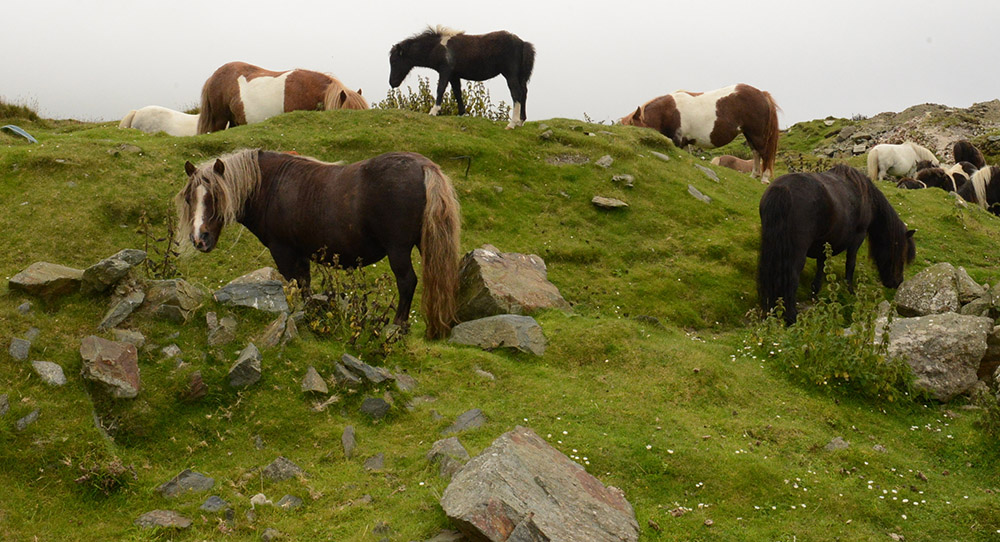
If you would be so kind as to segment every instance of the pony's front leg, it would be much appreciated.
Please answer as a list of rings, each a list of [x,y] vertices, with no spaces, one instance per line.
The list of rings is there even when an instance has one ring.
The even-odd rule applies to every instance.
[[[290,282],[295,280],[299,289],[302,293],[303,299],[307,299],[311,294],[310,284],[311,280],[310,273],[309,261],[308,257],[302,257],[293,249],[282,246],[270,247],[271,254],[279,271],[286,281]]]
[[[449,83],[449,77],[445,74],[441,74],[439,78],[437,89],[435,105],[431,109],[429,113],[432,116],[437,116],[442,106],[444,93]]]
[[[461,79],[456,76],[451,79],[450,83],[452,88],[452,91],[457,103],[458,113],[459,117],[465,115],[466,111],[461,88]]]
[[[859,244],[858,246],[850,247],[846,250],[846,256],[845,273],[848,285],[848,291],[853,294],[854,292],[854,275],[856,264],[857,253],[860,246]]]

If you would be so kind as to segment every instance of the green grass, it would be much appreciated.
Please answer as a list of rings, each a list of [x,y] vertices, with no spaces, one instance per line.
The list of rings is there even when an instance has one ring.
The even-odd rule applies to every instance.
[[[463,211],[463,252],[490,242],[502,250],[538,254],[573,310],[536,315],[551,343],[543,358],[424,341],[419,317],[405,343],[382,364],[407,370],[421,385],[414,394],[437,398],[408,412],[401,393],[389,418],[373,424],[357,411],[364,396],[381,396],[386,387],[346,394],[326,412],[314,412],[298,386],[309,364],[325,375],[347,347],[307,333],[284,349],[264,351],[264,378],[248,390],[237,392],[225,385],[225,373],[244,344],[262,332],[271,318],[207,303],[182,327],[134,316],[128,323],[159,347],[177,343],[183,353],[180,368],[153,346],[139,354],[144,389],[136,400],[113,402],[87,394],[79,376],[79,339],[94,332],[108,301],[80,294],[49,303],[37,299],[28,317],[15,310],[26,297],[0,288],[0,334],[7,341],[34,326],[41,330],[30,357],[60,362],[71,383],[51,390],[26,365],[0,353],[0,393],[10,394],[11,411],[0,423],[0,535],[5,539],[255,539],[270,526],[297,540],[379,540],[372,530],[381,521],[393,527],[392,540],[423,540],[449,524],[437,503],[447,484],[423,458],[444,427],[469,408],[482,408],[490,422],[459,437],[473,455],[516,424],[529,426],[604,482],[622,489],[636,510],[643,540],[879,540],[897,532],[912,540],[993,540],[1000,525],[996,512],[996,445],[975,425],[979,414],[933,404],[882,405],[794,384],[748,345],[756,300],[757,203],[764,187],[749,177],[718,167],[719,184],[692,166],[705,163],[647,129],[593,126],[567,119],[545,120],[555,136],[542,141],[538,122],[510,132],[487,120],[376,110],[363,112],[300,112],[207,136],[180,138],[118,130],[113,124],[25,123],[40,144],[0,139],[0,201],[8,202],[0,216],[2,277],[12,276],[37,260],[83,268],[123,248],[143,245],[137,226],[143,212],[157,225],[170,213],[170,200],[186,180],[182,167],[243,146],[295,151],[327,160],[358,160],[391,150],[419,151],[441,165],[456,185]],[[908,225],[917,229],[918,259],[908,275],[939,260],[961,265],[979,282],[996,282],[998,220],[976,208],[960,208],[940,190],[900,191],[887,184],[881,186]],[[239,226],[224,231],[216,251],[180,260],[183,277],[210,290],[272,261],[258,241]],[[207,494],[164,500],[152,490],[187,467],[217,479],[214,491],[237,510],[232,525],[197,510]],[[107,496],[76,480],[95,464],[106,466],[114,457],[135,468],[137,477]],[[138,515],[155,508],[172,508],[196,520],[192,530],[181,533],[144,533],[131,524]],[[210,310],[234,314],[240,322],[237,342],[222,348],[207,348],[204,314]],[[264,482],[257,471],[282,454],[310,473],[304,481]],[[305,499],[304,507],[292,512],[258,508],[255,522],[246,518],[250,497],[260,491],[275,501],[288,492]],[[193,404],[179,398],[194,370],[200,370],[210,393]],[[355,426],[359,445],[354,459],[344,460],[339,438],[346,424]],[[622,198],[631,208],[609,214],[589,204],[594,194]],[[361,462],[380,451],[386,454],[386,470],[368,474]],[[14,431],[13,422],[38,407],[41,418],[22,434]],[[827,453],[822,447],[837,435],[853,443],[848,450]],[[584,165],[552,165],[547,159],[565,155],[587,156]],[[110,441],[93,424],[95,407],[112,424]],[[634,190],[610,183],[616,172],[635,175]],[[687,195],[689,183],[713,199],[707,205]],[[812,146],[794,134],[784,140],[790,150]],[[607,153],[615,163],[606,171],[593,163]],[[476,376],[475,368],[492,372],[496,381]],[[670,155],[669,163],[651,156],[653,150]],[[678,518],[669,513],[679,506],[691,510]]]

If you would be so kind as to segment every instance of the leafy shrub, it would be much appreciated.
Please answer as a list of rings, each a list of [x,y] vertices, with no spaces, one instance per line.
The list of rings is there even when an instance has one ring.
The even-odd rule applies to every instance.
[[[180,253],[176,238],[176,216],[172,213],[167,211],[162,227],[163,235],[158,235],[155,231],[155,227],[145,210],[139,216],[137,233],[143,237],[143,250],[148,254],[143,266],[146,276],[151,279],[169,279],[179,276],[179,271],[176,266],[176,261]]]
[[[824,292],[813,307],[799,313],[796,324],[786,327],[782,317],[783,307],[779,306],[751,332],[751,342],[747,347],[757,359],[762,359],[797,383],[845,395],[890,401],[912,400],[914,395],[912,370],[904,360],[888,357],[888,322],[882,329],[880,337],[876,340],[878,306],[882,299],[882,290],[865,266],[858,267],[855,297],[843,292],[832,269],[830,244],[825,247],[827,256],[823,271],[826,281]]]
[[[389,90],[385,99],[375,104],[375,107],[382,109],[402,109],[426,113],[435,105],[436,89],[432,89],[429,79],[418,75],[418,85],[416,90],[408,86],[404,93],[401,87]],[[483,82],[463,82],[463,88],[462,92],[466,109],[466,115],[476,117],[483,117],[493,121],[505,121],[509,119],[511,107],[501,100],[498,104],[493,104],[489,91]],[[458,107],[449,85],[444,95],[440,112],[441,115],[457,115]]]

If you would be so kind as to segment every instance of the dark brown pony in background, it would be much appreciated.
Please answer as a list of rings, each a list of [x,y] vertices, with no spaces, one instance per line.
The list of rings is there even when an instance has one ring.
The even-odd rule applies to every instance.
[[[179,218],[178,241],[189,240],[200,252],[212,251],[224,226],[236,221],[244,225],[268,248],[281,274],[289,281],[296,280],[307,296],[310,284],[310,259],[322,264],[338,263],[346,268],[375,263],[388,256],[400,297],[393,322],[405,330],[417,280],[411,260],[412,249],[417,246],[423,261],[423,308],[426,315],[428,338],[444,337],[455,320],[459,253],[460,207],[450,180],[435,163],[416,153],[389,153],[356,163],[342,166],[321,162],[311,158],[261,150],[242,150],[196,166],[188,162],[184,165],[189,181],[175,198]]]
[[[204,84],[202,89],[200,115],[197,134],[202,134],[222,130],[229,127],[259,122],[281,113],[297,110],[368,109],[369,105],[361,95],[360,89],[356,92],[348,89],[337,79],[324,73],[299,69],[277,72],[268,70],[243,62],[230,62],[217,69]]]
[[[985,167],[986,163],[982,153],[972,144],[966,140],[960,140],[953,145],[953,156],[955,163],[968,162],[972,164],[977,170]]]
[[[621,124],[653,128],[672,140],[675,145],[682,148],[690,144],[705,148],[715,148],[731,142],[739,133],[743,133],[754,154],[751,176],[759,176],[764,183],[772,175],[780,133],[777,115],[778,108],[770,94],[745,84],[738,84],[724,88],[702,93],[698,92],[680,91],[656,98],[637,108],[635,112],[621,119]]]

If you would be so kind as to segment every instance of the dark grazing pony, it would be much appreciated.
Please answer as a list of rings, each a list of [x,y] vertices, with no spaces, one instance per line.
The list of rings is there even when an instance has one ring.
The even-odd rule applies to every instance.
[[[986,164],[983,156],[979,149],[966,140],[960,140],[953,145],[953,158],[956,163],[965,162],[971,163],[977,170],[983,168]]]
[[[958,190],[958,194],[965,200],[976,204],[994,214],[1000,216],[1000,180],[1000,166],[989,166],[978,170],[966,184]]]
[[[361,95],[361,90],[355,92],[347,88],[337,79],[324,73],[299,69],[280,72],[271,71],[243,62],[230,62],[217,69],[203,85],[197,134],[202,134],[222,130],[228,127],[255,123],[285,112],[299,110],[368,109],[369,105]]]
[[[926,167],[917,171],[916,180],[923,183],[925,187],[932,187],[939,188],[948,192],[958,192],[964,185],[970,181],[971,175],[975,173],[976,169],[970,162],[962,162],[951,166],[946,169],[942,167]]]
[[[751,176],[760,176],[763,183],[772,175],[780,132],[777,115],[778,108],[770,94],[745,84],[739,84],[703,93],[699,92],[679,91],[653,99],[621,119],[621,124],[653,128],[672,140],[675,145],[682,148],[690,144],[705,148],[713,148],[728,144],[742,131],[753,152],[753,165]]]
[[[324,264],[339,263],[347,267],[372,264],[387,256],[400,294],[394,322],[405,330],[417,280],[411,261],[412,247],[419,248],[423,264],[423,307],[427,320],[427,334],[431,339],[445,336],[455,319],[458,272],[460,221],[459,206],[452,184],[435,163],[416,153],[389,153],[349,165],[336,165],[301,156],[258,150],[240,150],[197,166],[185,163],[188,182],[175,198],[179,218],[178,241],[189,239],[196,249],[207,253],[215,247],[222,227],[235,221],[243,224],[268,248],[281,274],[289,281],[296,280],[305,293],[310,289],[310,258]]]
[[[904,177],[897,181],[896,186],[898,188],[911,190],[916,189],[924,189],[928,187],[928,185],[922,181],[917,180],[909,177]]]
[[[902,282],[904,266],[915,258],[914,230],[908,230],[887,199],[862,172],[845,165],[838,165],[824,173],[795,173],[780,176],[765,191],[760,202],[761,240],[757,282],[760,303],[765,313],[775,308],[780,298],[784,300],[784,319],[789,326],[796,321],[797,313],[795,299],[801,273],[807,257],[817,259],[817,272],[811,287],[814,295],[819,292],[825,259],[824,244],[830,243],[833,255],[847,251],[846,278],[852,288],[857,252],[867,235],[869,243],[869,255],[875,263],[882,282],[886,287],[895,288]]]
[[[459,115],[464,115],[466,111],[461,91],[461,80],[484,81],[502,74],[506,80],[514,104],[507,129],[512,129],[523,124],[526,118],[526,108],[527,86],[533,70],[535,50],[533,45],[506,31],[498,31],[480,35],[472,35],[438,26],[401,41],[392,47],[389,58],[390,64],[389,84],[393,88],[398,87],[414,67],[424,67],[433,69],[439,73],[435,104],[430,111],[430,115],[438,115],[446,88],[450,82],[457,103]]]

